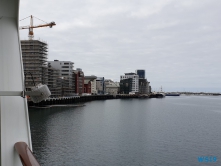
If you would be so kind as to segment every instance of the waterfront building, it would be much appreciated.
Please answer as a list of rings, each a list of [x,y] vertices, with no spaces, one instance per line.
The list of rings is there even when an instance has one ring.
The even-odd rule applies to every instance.
[[[97,94],[105,94],[105,81],[104,77],[97,77],[96,82],[96,84]]]
[[[111,81],[113,82],[108,82],[108,84],[106,84],[106,93],[112,95],[117,95],[119,93],[120,87],[119,82],[115,82]]]
[[[75,94],[75,90],[71,87],[69,81],[70,83],[70,79],[66,77],[61,77],[57,79],[57,86],[59,87],[61,96],[63,97],[64,96],[74,96]]]
[[[87,82],[89,82],[90,80],[91,84],[91,94],[97,94],[96,83],[96,81],[97,77],[93,75],[89,76],[84,76],[84,80]]]
[[[83,73],[82,69],[78,68],[77,69],[73,71],[73,75],[75,79],[75,93],[81,95],[82,95],[83,92],[84,94],[84,71]]]
[[[48,44],[45,42],[38,40],[21,40],[21,48],[22,52],[23,66],[24,72],[26,76],[25,83],[26,88],[29,89],[33,86],[33,84],[32,75],[35,82],[35,84],[40,84],[38,83],[47,84],[48,82],[48,71],[47,64],[48,48]]]
[[[73,65],[74,63],[70,61],[63,61],[55,60],[53,61],[48,61],[48,68],[51,70],[55,70],[59,71],[59,76],[52,78],[55,83],[55,81],[56,79],[56,84],[52,87],[50,86],[49,88],[51,91],[52,89],[52,97],[55,96],[71,96],[75,95],[75,80],[73,76]],[[48,77],[52,77],[54,76],[50,76]],[[51,89],[50,88],[51,87]]]
[[[147,79],[139,78],[139,93],[142,94],[148,94],[149,92],[149,81],[148,83]]]
[[[140,78],[146,79],[145,78],[145,70],[143,69],[138,69],[135,71],[136,73],[139,77]]]
[[[91,94],[91,82],[93,81],[84,80],[84,93]]]
[[[73,70],[74,66],[73,65],[74,63],[70,61],[63,61],[55,60],[53,61],[48,61],[48,65],[49,65],[53,68],[59,70],[60,70],[61,77],[62,77],[69,80],[68,88],[69,87],[73,87]]]
[[[133,78],[126,78],[128,79],[124,79],[120,80],[120,92],[118,93],[123,94],[130,94],[128,93],[132,92],[132,90]]]
[[[139,91],[139,76],[137,74],[133,73],[125,73],[125,75],[124,76],[120,76],[121,83],[124,83],[121,81],[129,78],[132,78],[132,85],[130,93],[138,93]]]
[[[60,85],[59,87],[58,80],[60,77],[61,79],[61,75],[60,70],[59,70],[52,68],[49,64],[48,66],[48,88],[50,89],[51,93],[51,97],[55,97],[62,96],[62,90]]]
[[[135,71],[136,73],[139,77],[139,93],[142,94],[149,94],[149,85],[150,81],[149,83],[145,77],[145,70],[143,69],[138,69]]]

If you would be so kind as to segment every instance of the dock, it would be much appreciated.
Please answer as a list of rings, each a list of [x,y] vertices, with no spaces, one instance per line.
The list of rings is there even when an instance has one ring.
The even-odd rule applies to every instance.
[[[28,101],[28,106],[31,107],[36,107],[41,108],[45,107],[46,108],[51,108],[46,106],[67,106],[71,104],[75,104],[76,105],[79,103],[91,101],[100,100],[120,99],[138,98],[149,98],[149,96],[148,95],[144,95],[126,94],[119,94],[117,95],[97,95],[81,96],[63,97],[53,98],[49,98],[40,102],[41,103],[35,103],[32,101]]]

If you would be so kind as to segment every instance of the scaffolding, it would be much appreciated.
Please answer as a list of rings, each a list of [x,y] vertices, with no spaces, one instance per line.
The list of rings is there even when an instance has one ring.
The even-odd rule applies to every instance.
[[[45,84],[49,83],[48,82],[48,71],[47,64],[48,48],[48,44],[45,42],[44,42],[37,40],[21,40],[21,44],[23,63],[24,73],[26,73],[26,76],[25,85],[27,89],[30,89],[31,86],[33,86],[33,82],[30,74],[28,73],[31,73],[36,84],[40,83]]]

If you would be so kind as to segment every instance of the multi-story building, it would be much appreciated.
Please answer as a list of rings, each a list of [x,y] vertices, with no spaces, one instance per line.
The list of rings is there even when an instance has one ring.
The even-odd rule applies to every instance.
[[[84,94],[84,74],[82,70],[83,69],[77,68],[78,69],[73,71],[73,75],[75,78],[75,93],[81,95],[83,92]]]
[[[139,77],[140,78],[146,79],[145,78],[145,70],[143,69],[138,69],[137,68],[136,73]]]
[[[120,76],[120,80],[123,80],[127,79],[132,78],[132,87],[130,93],[138,93],[139,91],[139,76],[137,74],[133,73],[125,73],[125,75],[124,76]]]
[[[84,80],[84,93],[91,94],[91,82],[93,81]]]
[[[48,48],[48,44],[45,42],[37,40],[21,40],[22,57],[23,61],[23,65],[25,76],[26,76],[25,83],[26,88],[28,89],[33,86],[33,82],[32,77],[32,75],[35,83],[36,84],[40,84],[38,83],[47,84],[48,82],[48,71],[47,64]]]
[[[73,76],[73,65],[74,63],[70,61],[63,61],[55,60],[53,61],[48,61],[48,67],[51,71],[55,70],[59,71],[59,76],[56,78],[52,78],[54,76],[50,76],[48,77],[52,79],[50,80],[52,81],[53,79],[54,84],[53,89],[50,85],[49,89],[51,90],[50,87],[52,88],[52,96],[56,95],[57,96],[70,96],[75,95],[75,80]]]
[[[108,82],[108,84],[106,84],[106,93],[112,95],[117,95],[119,93],[120,87],[119,82]]]
[[[120,92],[118,93],[123,94],[128,94],[132,92],[132,90],[133,78],[128,78],[120,80]]]
[[[59,70],[52,68],[49,64],[48,69],[48,88],[50,89],[51,93],[51,97],[55,97],[62,96],[61,90],[61,86],[59,86],[58,81],[60,77],[61,79],[61,75],[60,70]]]
[[[105,94],[105,81],[104,77],[97,77],[96,82],[96,84],[97,94]]]
[[[139,93],[142,94],[149,94],[149,85],[150,81],[149,83],[145,77],[145,70],[143,69],[138,69],[137,68],[136,73],[139,77]]]
[[[73,67],[74,67],[73,65],[74,63],[70,61],[63,61],[56,60],[52,61],[48,61],[48,65],[55,69],[60,70],[61,77],[62,77],[69,80],[69,85],[67,86],[72,87],[73,87]]]
[[[57,79],[57,84],[60,89],[61,96],[74,96],[75,94],[75,92],[73,88],[69,86],[69,80],[70,82],[69,78],[65,77],[61,77]]]
[[[142,94],[148,94],[149,92],[149,81],[148,83],[147,79],[139,78],[139,93]]]
[[[84,76],[85,83],[89,82],[90,80],[91,84],[91,94],[97,94],[96,83],[96,81],[97,77],[93,75],[89,76]]]

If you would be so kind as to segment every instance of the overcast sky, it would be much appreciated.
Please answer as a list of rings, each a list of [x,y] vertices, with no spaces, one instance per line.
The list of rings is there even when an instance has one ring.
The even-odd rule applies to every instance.
[[[146,77],[154,90],[158,90],[162,86],[164,91],[206,91],[204,92],[214,91],[221,92],[221,0],[112,0],[46,0],[20,0],[20,19],[32,15],[47,22],[55,21],[57,25],[52,28],[42,28],[34,29],[35,39],[40,39],[47,42],[49,46],[48,60],[70,61],[74,62],[74,68],[80,68],[84,71],[85,75],[94,75],[115,81],[119,81],[121,75],[128,72],[135,72],[136,69],[146,69]],[[20,30],[20,39],[28,39],[28,30]],[[20,26],[29,25],[29,20],[20,21]],[[34,25],[42,24],[44,22],[34,19]]]

